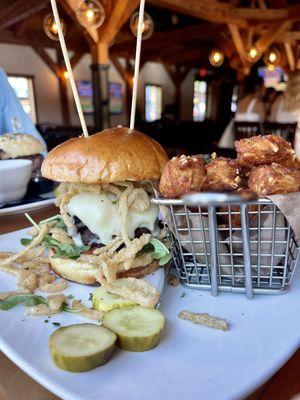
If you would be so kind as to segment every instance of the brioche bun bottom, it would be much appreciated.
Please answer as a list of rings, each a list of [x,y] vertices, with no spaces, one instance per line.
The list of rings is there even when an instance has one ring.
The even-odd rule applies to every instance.
[[[91,285],[97,283],[97,274],[99,268],[87,262],[78,261],[73,259],[63,258],[53,258],[54,252],[50,250],[50,261],[51,269],[58,275],[67,280],[82,284]],[[154,260],[149,264],[145,266],[137,267],[124,271],[119,272],[117,275],[118,278],[125,278],[130,277],[141,278],[155,271],[160,267],[158,261]]]

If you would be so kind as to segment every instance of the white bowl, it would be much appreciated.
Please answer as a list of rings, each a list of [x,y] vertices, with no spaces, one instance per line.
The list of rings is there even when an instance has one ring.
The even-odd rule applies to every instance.
[[[32,171],[32,161],[24,159],[19,159],[15,160],[0,160],[0,204],[19,200],[26,194],[28,184],[31,177]]]

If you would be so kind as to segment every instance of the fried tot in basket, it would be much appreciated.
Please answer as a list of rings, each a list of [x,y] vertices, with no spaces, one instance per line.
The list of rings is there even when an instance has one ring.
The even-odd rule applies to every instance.
[[[204,186],[204,190],[217,191],[231,191],[237,189],[241,183],[241,179],[239,175],[240,170],[238,165],[237,160],[233,160],[229,158],[219,157],[209,162],[206,166],[207,173],[205,182]]]
[[[179,157],[173,157],[167,164],[163,171],[159,186],[159,190],[163,196],[170,198],[174,198],[193,191],[201,191],[206,175],[205,163],[202,157],[198,156],[188,156],[182,155]]]
[[[283,194],[300,191],[300,171],[298,170],[287,168],[277,164],[273,163],[268,165],[257,166],[250,171],[249,176],[248,182],[249,188],[255,192],[259,196],[263,197],[268,195],[279,194]]]
[[[268,164],[275,162],[279,164],[286,162],[291,162],[295,159],[294,151],[289,143],[279,136],[275,135],[269,135],[265,136],[256,136],[239,140],[234,143],[237,151],[237,160],[240,165],[248,167],[259,165]]]

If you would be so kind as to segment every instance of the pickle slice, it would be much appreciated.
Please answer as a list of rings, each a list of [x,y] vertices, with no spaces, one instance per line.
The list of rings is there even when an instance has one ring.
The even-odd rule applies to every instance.
[[[101,286],[94,291],[92,300],[93,308],[97,310],[101,310],[105,312],[118,308],[127,307],[136,305],[137,304],[130,300],[127,300],[117,295],[112,294],[110,293],[105,289]]]
[[[58,328],[50,337],[49,342],[50,351],[52,359],[56,366],[64,370],[72,372],[79,372],[88,371],[104,364],[111,358],[117,337],[114,333],[102,326],[86,323],[88,324],[82,324],[72,325],[65,327]]]
[[[146,308],[139,306],[132,307],[111,310],[104,316],[103,323],[106,327],[117,334],[118,338],[117,343],[119,347],[125,350],[139,352],[150,350],[158,345],[164,325],[165,319],[163,315],[159,310]]]

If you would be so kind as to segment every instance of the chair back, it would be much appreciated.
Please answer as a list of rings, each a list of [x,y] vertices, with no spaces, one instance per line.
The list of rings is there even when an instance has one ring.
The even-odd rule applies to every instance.
[[[263,130],[263,124],[259,122],[239,121],[235,121],[234,124],[234,134],[235,140],[239,140],[244,138],[248,138],[262,134]]]
[[[268,122],[264,123],[264,134],[267,135],[272,134],[281,136],[284,139],[291,143],[294,148],[295,144],[295,140],[297,125],[297,123],[279,123]]]

